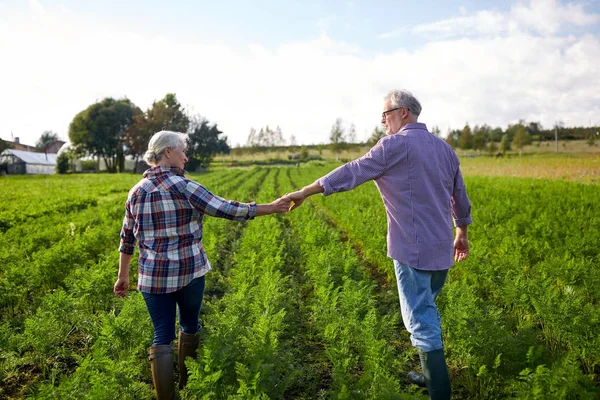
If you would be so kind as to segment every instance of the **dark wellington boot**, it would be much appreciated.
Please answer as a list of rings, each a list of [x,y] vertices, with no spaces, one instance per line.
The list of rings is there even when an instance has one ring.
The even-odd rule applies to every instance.
[[[199,342],[199,338],[197,334],[188,334],[181,331],[179,332],[178,351],[178,359],[180,379],[179,382],[179,389],[183,389],[187,383],[188,375],[187,368],[185,364],[185,357],[191,357],[196,360],[196,351],[198,347]]]
[[[151,364],[152,377],[157,395],[157,400],[171,400],[177,398],[174,385],[173,366],[173,347],[170,345],[162,345],[152,346],[149,350],[148,359]]]
[[[423,352],[419,354],[423,371],[424,380],[431,400],[447,400],[451,398],[451,386],[446,363],[443,348],[428,352]]]

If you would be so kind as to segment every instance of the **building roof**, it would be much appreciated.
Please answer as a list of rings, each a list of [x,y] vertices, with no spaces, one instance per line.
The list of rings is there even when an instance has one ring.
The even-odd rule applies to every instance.
[[[15,156],[24,162],[29,164],[48,165],[56,165],[57,154],[47,153],[49,154],[34,152],[26,151],[10,149],[5,149],[0,155],[6,155],[11,154]]]

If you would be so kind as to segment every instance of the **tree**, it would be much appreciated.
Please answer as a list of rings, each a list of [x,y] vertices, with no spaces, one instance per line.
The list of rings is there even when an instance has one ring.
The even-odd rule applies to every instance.
[[[441,131],[439,127],[438,126],[434,126],[431,131],[432,134],[437,137],[441,137]]]
[[[336,154],[336,160],[339,160],[339,151],[343,150],[345,137],[344,136],[344,129],[342,125],[342,118],[337,118],[334,124],[331,129],[330,138],[329,138],[331,143],[330,147],[332,151]]]
[[[455,130],[448,130],[447,136],[445,140],[452,148],[454,148],[458,147],[459,143],[459,139],[461,135],[462,131],[457,129]]]
[[[459,147],[462,149],[471,149],[473,146],[473,137],[471,129],[469,125],[467,123],[463,129],[460,135],[459,140]]]
[[[521,155],[522,149],[525,145],[529,143],[529,141],[530,137],[525,127],[521,126],[520,126],[516,129],[512,142],[512,146],[519,150],[519,155]]]
[[[147,150],[150,139],[155,133],[164,130],[168,130],[178,132],[187,132],[190,121],[184,109],[178,101],[174,93],[168,93],[163,99],[153,102],[152,106],[144,113],[139,113],[133,116],[134,122],[128,129],[123,132],[122,137],[124,143],[126,147],[126,154],[135,157],[135,171],[140,158]]]
[[[356,143],[357,137],[355,124],[351,124],[348,135],[348,142],[351,143]]]
[[[500,146],[500,150],[503,155],[505,155],[507,151],[511,149],[510,147],[510,143],[508,134],[506,133],[502,136]]]
[[[63,152],[57,156],[55,171],[59,174],[65,174],[68,172],[69,168],[70,160],[69,156],[67,152]]]
[[[498,147],[494,141],[490,141],[487,146],[488,153],[490,156],[494,156],[495,155],[497,150],[498,150]]]
[[[0,138],[0,153],[1,153],[8,148],[11,148],[11,145],[7,142]]]
[[[56,141],[59,140],[58,135],[52,131],[51,130],[47,130],[42,133],[42,134],[36,143],[36,148],[41,151],[45,149],[47,146]]]
[[[223,132],[217,128],[217,124],[209,125],[209,121],[197,114],[189,119],[190,123],[188,132],[189,140],[187,154],[189,159],[188,166],[192,171],[199,167],[208,167],[214,155],[220,153],[229,154],[231,150],[227,142],[227,136],[219,137]]]
[[[472,141],[473,149],[478,150],[482,150],[486,148],[487,143],[489,140],[491,128],[487,125],[483,124],[485,125],[479,126],[476,125],[473,129],[473,136]]]
[[[142,111],[127,98],[117,100],[110,98],[106,98],[100,102],[91,105],[86,109],[75,116],[69,127],[69,138],[76,147],[87,154],[103,159],[109,172],[116,172],[118,164],[122,171],[123,155],[123,134],[134,122],[134,117]]]
[[[376,126],[367,142],[368,146],[373,146],[382,138],[386,136],[385,131],[378,126]]]

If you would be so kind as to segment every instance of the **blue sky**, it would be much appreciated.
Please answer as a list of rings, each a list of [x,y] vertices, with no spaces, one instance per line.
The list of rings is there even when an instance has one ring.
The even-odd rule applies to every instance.
[[[479,1],[289,1],[111,1],[36,0],[24,1],[9,0],[0,3],[0,52],[9,63],[0,63],[0,86],[5,94],[0,101],[0,138],[20,137],[22,142],[34,143],[43,131],[50,128],[66,139],[69,124],[75,114],[102,97],[127,97],[143,109],[169,92],[175,92],[183,105],[217,123],[234,144],[244,144],[251,126],[280,125],[286,137],[294,135],[299,143],[326,143],[329,129],[337,117],[357,127],[358,139],[364,140],[379,122],[382,96],[390,89],[403,87],[414,92],[425,108],[419,120],[442,129],[461,128],[466,123],[506,127],[522,118],[550,126],[558,119],[568,125],[600,124],[600,5],[600,0],[574,2],[553,0]]]

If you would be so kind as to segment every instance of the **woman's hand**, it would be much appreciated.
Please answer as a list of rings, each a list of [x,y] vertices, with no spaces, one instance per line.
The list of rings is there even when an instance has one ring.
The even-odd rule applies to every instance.
[[[293,192],[286,195],[286,197],[290,199],[293,204],[293,205],[290,209],[290,211],[300,206],[307,196],[305,195],[304,194],[302,190],[298,190],[300,191]]]
[[[269,204],[271,205],[273,214],[274,213],[283,213],[288,211],[290,207],[291,203],[291,201],[288,197],[287,195],[284,196],[276,200]]]
[[[113,290],[114,294],[122,298],[126,296],[129,286],[129,278],[127,277],[119,277],[114,286]]]

